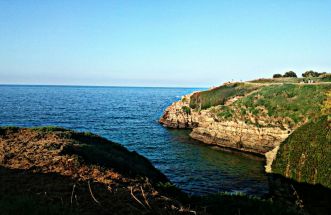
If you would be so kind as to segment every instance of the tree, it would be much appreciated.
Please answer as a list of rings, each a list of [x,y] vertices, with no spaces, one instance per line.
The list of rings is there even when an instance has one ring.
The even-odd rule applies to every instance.
[[[273,78],[279,78],[284,77],[280,74],[275,74],[274,73]]]
[[[302,74],[302,77],[318,77],[323,73],[319,73],[312,70],[308,70],[310,71],[306,71],[306,72]]]
[[[296,73],[292,71],[290,71],[286,72],[283,76],[284,77],[297,77]]]

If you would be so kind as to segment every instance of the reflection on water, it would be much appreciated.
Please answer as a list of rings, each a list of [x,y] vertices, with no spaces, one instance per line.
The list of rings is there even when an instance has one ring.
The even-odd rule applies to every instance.
[[[174,183],[187,192],[195,194],[205,194],[223,191],[237,191],[249,194],[263,195],[268,192],[267,178],[263,172],[263,160],[251,156],[247,157],[240,153],[232,153],[216,150],[191,139],[188,130],[173,130],[164,128],[157,122],[164,109],[181,96],[192,92],[198,89],[167,88],[104,87],[28,86],[0,86],[0,125],[33,126],[40,126],[51,125],[60,126],[81,131],[90,131],[122,144],[130,150],[134,150],[148,158],[158,168]]]

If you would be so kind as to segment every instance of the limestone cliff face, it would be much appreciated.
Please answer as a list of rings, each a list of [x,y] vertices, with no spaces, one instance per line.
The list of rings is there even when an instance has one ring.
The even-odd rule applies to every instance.
[[[197,126],[195,116],[196,118],[196,113],[192,113],[191,109],[186,109],[191,111],[190,112],[183,110],[186,108],[184,107],[189,108],[190,96],[193,94],[188,94],[190,95],[183,96],[181,100],[173,103],[171,106],[167,107],[159,121],[162,124],[166,127],[173,128],[193,128]]]
[[[248,125],[243,122],[239,121],[223,121],[219,122],[211,121],[209,118],[207,122],[199,123],[199,127],[193,129],[190,135],[193,138],[201,141],[205,143],[218,145],[223,147],[227,147],[237,149],[244,151],[258,153],[263,154],[271,150],[280,144],[288,135],[287,131],[280,129],[281,128],[267,127],[259,128],[253,125]]]
[[[188,110],[191,95],[186,95],[179,101],[175,102],[165,110],[164,115],[160,118],[160,123],[169,128],[191,128],[192,130],[190,136],[207,144],[217,145],[217,146],[230,148],[243,151],[256,153],[264,155],[266,153],[278,147],[281,142],[285,140],[291,132],[289,129],[285,130],[279,127],[274,126],[270,127],[265,126],[261,127],[251,124],[247,124],[244,122],[236,119],[230,120],[220,120],[215,118],[211,108],[209,109],[199,111],[192,109]],[[268,153],[267,166],[270,167],[274,156],[272,156],[278,152],[276,151],[273,153]],[[270,170],[267,167],[266,170]]]

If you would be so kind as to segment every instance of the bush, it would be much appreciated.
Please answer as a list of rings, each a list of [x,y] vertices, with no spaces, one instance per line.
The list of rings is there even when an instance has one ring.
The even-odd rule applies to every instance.
[[[322,82],[331,82],[331,73],[326,73],[319,76],[319,77]]]
[[[292,71],[290,71],[286,72],[283,76],[284,77],[297,77],[296,73]]]
[[[190,107],[186,106],[183,106],[182,109],[186,114],[191,114],[191,110]]]
[[[279,78],[284,77],[280,74],[275,74],[274,73],[273,78]]]
[[[307,71],[301,75],[303,76],[301,77],[319,77],[320,73],[310,70],[308,71]]]

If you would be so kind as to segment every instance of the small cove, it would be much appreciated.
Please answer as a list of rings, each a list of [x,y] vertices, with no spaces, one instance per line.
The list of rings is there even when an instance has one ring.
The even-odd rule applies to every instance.
[[[257,195],[262,196],[268,192],[268,181],[263,169],[264,159],[251,155],[235,152],[227,152],[211,146],[207,146],[188,137],[189,130],[166,129],[157,122],[164,109],[183,95],[200,89],[186,88],[149,88],[127,87],[91,87],[69,86],[29,86],[1,85],[0,90],[0,126],[6,126],[10,125],[27,127],[53,125],[81,131],[90,131],[122,144],[130,150],[134,150],[146,157],[174,183],[187,193],[201,195],[222,192],[241,192],[251,195]]]

